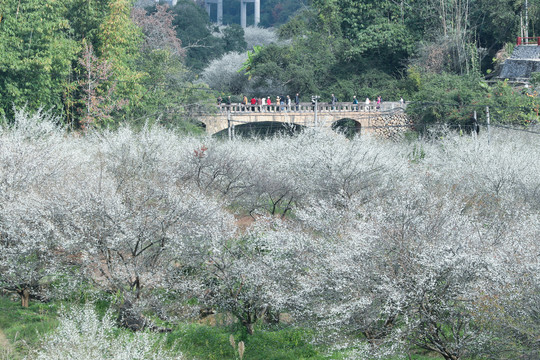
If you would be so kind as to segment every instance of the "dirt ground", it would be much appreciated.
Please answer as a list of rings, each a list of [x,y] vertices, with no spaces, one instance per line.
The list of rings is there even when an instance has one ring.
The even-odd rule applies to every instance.
[[[236,219],[236,223],[239,229],[243,232],[251,225],[255,222],[255,219],[253,217],[246,215],[244,216],[237,216]]]

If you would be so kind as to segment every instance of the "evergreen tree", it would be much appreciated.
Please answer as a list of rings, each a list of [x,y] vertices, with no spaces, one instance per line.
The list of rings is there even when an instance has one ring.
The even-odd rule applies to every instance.
[[[70,23],[65,18],[70,0],[57,1],[53,0],[30,0],[22,2],[9,1],[3,0],[0,5],[0,115],[6,115],[10,119],[13,115],[13,106],[19,107],[27,105],[29,109],[54,108],[58,111],[62,111],[63,105],[63,96],[72,75],[72,62],[75,60],[79,45],[72,39]]]

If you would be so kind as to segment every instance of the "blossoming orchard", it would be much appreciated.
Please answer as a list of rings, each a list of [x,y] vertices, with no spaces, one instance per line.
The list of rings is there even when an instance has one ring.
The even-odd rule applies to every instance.
[[[46,114],[17,111],[14,123],[0,126],[0,286],[6,296],[17,296],[23,308],[38,302],[66,301],[82,296],[89,302],[107,299],[112,310],[100,323],[89,307],[79,309],[79,315],[64,315],[55,339],[42,335],[45,343],[35,358],[60,358],[83,341],[57,335],[87,323],[97,324],[92,334],[104,342],[114,326],[149,332],[170,331],[176,324],[194,322],[207,315],[225,317],[245,330],[247,359],[250,348],[249,337],[268,330],[267,324],[281,323],[313,333],[311,340],[323,356],[345,359],[406,358],[418,354],[447,359],[531,359],[540,357],[540,255],[540,134],[496,129],[490,133],[458,134],[443,130],[415,139],[396,142],[365,136],[349,139],[339,134],[311,129],[291,137],[225,140],[184,136],[155,125],[135,132],[126,126],[114,131],[89,131],[83,135],[67,132]],[[118,339],[102,352],[125,352],[124,338]],[[160,344],[160,358],[173,357]],[[153,348],[142,337],[141,352]]]

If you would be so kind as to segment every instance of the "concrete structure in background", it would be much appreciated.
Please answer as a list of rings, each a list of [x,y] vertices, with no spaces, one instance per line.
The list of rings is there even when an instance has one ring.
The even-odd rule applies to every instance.
[[[254,3],[254,24],[255,28],[260,22],[260,0],[240,0],[241,8],[241,21],[240,23],[243,28],[247,28],[247,3]],[[212,9],[213,4],[217,7],[216,11],[217,17],[216,21],[218,25],[222,25],[223,21],[223,0],[204,0],[204,4],[207,12],[210,17]],[[174,7],[177,3],[177,0],[164,0]],[[160,1],[161,0],[156,0],[156,3]]]
[[[254,26],[257,27],[260,21],[260,0],[241,0],[241,25],[243,28],[247,28],[246,19],[247,3],[254,3]]]
[[[240,0],[241,12],[241,19],[240,23],[243,28],[247,28],[247,3],[254,3],[254,26],[258,25],[260,21],[260,0]],[[205,0],[205,6],[207,11],[210,16],[211,12],[211,8],[214,3],[217,7],[217,22],[220,26],[223,20],[223,0]]]
[[[501,79],[507,79],[511,81],[527,83],[530,80],[532,73],[540,72],[540,41],[536,38],[526,38],[530,40],[528,44],[524,41],[520,42],[520,45],[515,47],[511,56],[504,63],[500,74],[497,78]]]
[[[223,0],[205,0],[205,4],[206,10],[209,16],[210,16],[211,12],[211,8],[214,3],[217,7],[217,21],[216,21],[218,25],[222,25],[223,17]]]

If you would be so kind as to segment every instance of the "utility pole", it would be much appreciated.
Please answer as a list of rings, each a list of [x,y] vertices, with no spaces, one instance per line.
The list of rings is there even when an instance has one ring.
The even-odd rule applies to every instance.
[[[473,131],[475,140],[477,139],[478,132],[476,131],[478,131],[477,114],[476,109],[474,112],[474,127]]]
[[[523,38],[524,36],[523,18],[523,11],[521,11],[520,16],[520,37]]]
[[[312,102],[314,102],[314,107],[315,105],[314,112],[315,115],[314,120],[314,124],[316,128],[318,124],[317,114],[318,116],[318,101],[320,98],[320,96],[314,95],[316,96],[312,96]]]
[[[227,108],[227,114],[228,130],[228,134],[229,140],[232,140],[232,135],[231,122],[230,109],[230,105],[228,105]]]
[[[486,107],[487,126],[488,136],[488,145],[490,142],[490,120],[489,107]]]

